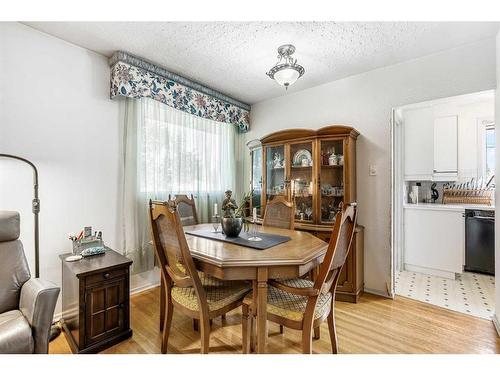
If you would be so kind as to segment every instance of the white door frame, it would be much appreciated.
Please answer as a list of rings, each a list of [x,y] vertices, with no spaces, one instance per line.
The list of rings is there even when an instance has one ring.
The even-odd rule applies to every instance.
[[[404,128],[399,117],[400,113],[399,108],[392,108],[391,113],[391,245],[390,284],[388,290],[390,298],[395,298],[395,277],[396,269],[401,269],[403,262],[403,253],[402,249],[403,243],[403,204],[404,184],[401,182],[404,180],[403,171],[404,162],[402,149],[403,147],[403,134]]]

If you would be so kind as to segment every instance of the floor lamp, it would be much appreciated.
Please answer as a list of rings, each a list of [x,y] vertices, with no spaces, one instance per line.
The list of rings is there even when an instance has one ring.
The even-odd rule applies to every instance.
[[[17,160],[25,163],[32,167],[33,171],[33,185],[34,195],[32,201],[32,211],[34,215],[34,236],[35,258],[35,277],[39,279],[39,223],[40,201],[38,195],[38,171],[35,165],[30,161],[24,158],[18,156],[7,154],[0,154],[0,158],[8,158]],[[53,324],[50,331],[50,339],[52,340],[60,334],[60,329],[57,325]]]

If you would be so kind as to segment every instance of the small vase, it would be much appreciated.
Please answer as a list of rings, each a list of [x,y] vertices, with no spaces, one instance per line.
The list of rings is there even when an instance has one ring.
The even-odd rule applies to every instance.
[[[334,166],[332,165],[337,165],[337,158],[335,154],[331,154],[328,161],[329,161],[329,165]]]
[[[242,229],[243,225],[243,218],[222,218],[221,221],[222,229],[224,233],[227,237],[238,237]]]

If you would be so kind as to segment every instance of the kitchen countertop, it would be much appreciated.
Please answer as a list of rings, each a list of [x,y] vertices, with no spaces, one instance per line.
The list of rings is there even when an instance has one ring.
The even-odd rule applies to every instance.
[[[430,203],[417,203],[419,204],[404,203],[402,208],[409,209],[437,210],[460,211],[465,211],[465,209],[488,210],[495,210],[495,206],[493,204],[492,206],[476,204],[452,204]]]

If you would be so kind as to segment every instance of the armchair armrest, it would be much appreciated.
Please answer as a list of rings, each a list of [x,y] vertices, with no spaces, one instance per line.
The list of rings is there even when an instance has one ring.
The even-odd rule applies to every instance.
[[[53,283],[37,278],[31,278],[21,287],[20,303],[19,307],[32,329],[32,333],[34,341],[34,353],[48,353],[48,345],[50,328],[52,323],[55,307],[60,289]]]

